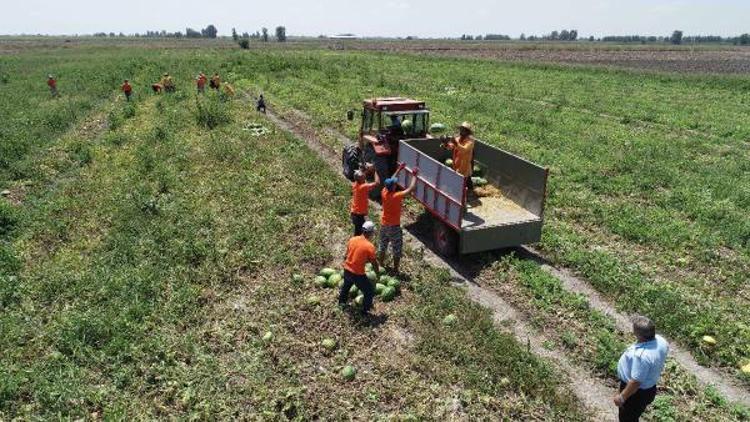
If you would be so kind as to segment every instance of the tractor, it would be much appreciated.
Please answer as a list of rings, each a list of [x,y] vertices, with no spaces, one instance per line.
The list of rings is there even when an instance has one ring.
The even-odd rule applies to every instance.
[[[368,163],[372,163],[382,182],[393,174],[397,167],[398,150],[400,141],[406,139],[429,137],[429,111],[424,102],[399,97],[364,99],[358,141],[357,143],[345,147],[342,156],[343,173],[349,180],[353,180],[355,171]],[[370,194],[373,199],[379,199],[381,189],[373,189]],[[348,121],[354,120],[355,112],[350,110],[347,114]]]

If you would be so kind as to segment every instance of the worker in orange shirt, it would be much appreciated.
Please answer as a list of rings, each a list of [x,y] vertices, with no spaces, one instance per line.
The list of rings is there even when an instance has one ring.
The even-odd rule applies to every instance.
[[[218,73],[214,73],[209,82],[209,86],[214,89],[219,90],[221,83],[221,79]]]
[[[354,227],[354,235],[358,236],[362,234],[362,226],[365,222],[369,206],[369,191],[380,185],[380,179],[372,164],[367,164],[365,171],[359,170],[355,171],[352,187],[351,216],[351,220]],[[374,174],[374,182],[368,184],[366,180],[368,174]]]
[[[132,87],[128,80],[126,79],[121,86],[121,89],[125,96],[127,102],[128,100],[129,103],[132,92]]]
[[[373,304],[373,299],[375,294],[375,290],[373,285],[366,276],[366,263],[371,263],[375,271],[379,273],[379,268],[375,252],[375,247],[371,241],[375,234],[375,225],[370,221],[366,221],[362,227],[362,234],[353,237],[348,241],[346,255],[344,263],[344,281],[339,293],[338,303],[341,308],[346,305],[352,285],[356,285],[364,296],[362,312],[364,316],[367,316]]]
[[[393,253],[393,271],[398,274],[400,271],[400,263],[402,255],[403,241],[403,232],[401,226],[402,203],[404,198],[411,194],[415,189],[419,170],[416,168],[412,170],[411,180],[409,186],[406,190],[397,191],[397,175],[405,168],[405,164],[401,163],[392,177],[385,180],[381,194],[382,204],[381,229],[379,233],[378,254],[378,259],[381,265],[384,265],[385,256],[389,245],[391,245]]]
[[[201,72],[196,79],[197,90],[199,94],[201,94],[205,92],[205,86],[207,79],[207,78],[203,72]]]
[[[473,171],[473,154],[475,141],[473,137],[473,130],[471,124],[467,122],[463,122],[459,127],[459,135],[446,143],[446,148],[452,151],[453,170],[463,175],[466,179],[466,184],[469,189],[473,189],[473,185],[471,178]]]
[[[47,84],[49,88],[51,96],[55,98],[58,94],[57,87],[57,82],[55,78],[50,74],[48,77]]]

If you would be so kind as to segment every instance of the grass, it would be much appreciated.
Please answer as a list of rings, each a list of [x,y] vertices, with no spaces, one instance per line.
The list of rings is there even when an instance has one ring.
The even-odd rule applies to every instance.
[[[702,363],[721,367],[747,382],[737,369],[750,358],[750,336],[744,321],[750,320],[746,276],[750,268],[750,227],[745,216],[750,199],[747,174],[748,105],[742,98],[750,86],[745,77],[640,74],[633,72],[540,65],[504,64],[474,60],[358,53],[306,52],[263,53],[263,57],[230,67],[235,73],[253,75],[252,85],[270,94],[270,102],[284,112],[297,108],[312,116],[315,126],[333,128],[353,137],[358,129],[343,118],[345,110],[359,108],[361,99],[379,95],[403,94],[426,100],[433,110],[433,120],[452,124],[466,119],[474,122],[482,139],[550,167],[551,175],[544,237],[538,247],[557,264],[577,270],[623,310],[649,314],[666,333],[690,347]],[[715,336],[720,344],[710,353],[700,348],[699,340],[704,333]]]
[[[12,206],[2,202],[2,239],[12,265],[3,261],[0,366],[0,418],[44,419],[57,418],[176,418],[341,419],[520,418],[543,420],[581,420],[586,417],[579,405],[560,388],[565,379],[493,325],[487,311],[467,300],[462,291],[448,286],[446,274],[421,265],[412,255],[407,263],[408,285],[397,302],[379,305],[386,321],[372,327],[334,308],[334,293],[313,288],[313,275],[322,265],[337,265],[341,254],[335,251],[349,229],[347,214],[348,187],[301,142],[279,132],[240,103],[224,103],[219,114],[230,116],[204,126],[193,93],[184,86],[172,96],[141,95],[131,104],[109,99],[93,114],[83,113],[21,152],[9,166],[25,172],[8,172],[4,184],[29,183],[22,203]],[[89,52],[109,66],[141,60],[143,74],[158,73],[154,62],[164,58],[174,75],[189,74],[205,57],[203,53],[105,52]],[[45,58],[73,67],[83,53],[62,52]],[[350,363],[359,371],[355,381],[343,382],[339,370]],[[271,130],[260,137],[241,129],[250,121]],[[41,58],[29,52],[14,59],[20,69]],[[328,353],[319,346],[323,337],[336,338],[338,348]],[[441,321],[448,312],[460,315],[456,328],[445,327]],[[94,130],[83,129],[91,122],[104,119],[109,123]],[[302,284],[291,283],[293,272],[306,276]],[[320,295],[320,305],[309,305],[309,295]],[[270,330],[274,340],[261,340]]]

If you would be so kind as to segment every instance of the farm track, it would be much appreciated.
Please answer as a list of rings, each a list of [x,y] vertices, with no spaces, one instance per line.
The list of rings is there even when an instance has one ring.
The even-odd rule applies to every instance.
[[[521,313],[493,292],[482,287],[474,280],[472,264],[461,263],[453,259],[445,259],[433,253],[429,247],[429,241],[407,230],[407,238],[413,247],[422,247],[430,263],[438,267],[449,269],[457,282],[466,287],[468,295],[476,302],[491,309],[496,323],[510,328],[519,340],[527,342],[534,353],[552,360],[557,363],[559,368],[569,375],[579,376],[586,371],[569,362],[561,352],[550,350],[542,346],[546,343],[538,332],[530,328]],[[630,333],[631,328],[628,316],[618,311],[613,304],[592,287],[590,283],[578,277],[568,270],[555,267],[538,251],[530,247],[522,246],[514,249],[524,258],[536,261],[544,271],[558,279],[568,291],[585,296],[592,308],[615,320],[616,328],[624,333]],[[670,339],[671,357],[704,386],[712,386],[730,401],[750,406],[750,392],[729,376],[716,369],[700,365],[688,350]],[[300,110],[291,110],[295,116],[294,120],[278,116],[269,110],[268,117],[273,123],[301,138],[333,168],[338,171],[340,158],[337,151],[319,140],[314,130],[308,124],[310,119]],[[610,413],[610,390],[601,383],[594,375],[589,374],[582,380],[574,379],[582,391],[575,391],[576,395],[599,415]],[[345,135],[326,127],[323,132],[343,143],[351,142]]]
[[[616,413],[614,407],[611,403],[612,389],[588,371],[572,362],[561,351],[549,348],[547,339],[530,325],[522,313],[495,293],[477,284],[460,263],[454,260],[447,260],[437,255],[416,235],[406,229],[405,234],[406,243],[413,249],[422,251],[425,261],[435,267],[449,270],[455,285],[466,290],[467,296],[475,302],[489,309],[492,313],[492,319],[499,328],[510,331],[522,344],[526,344],[531,352],[550,361],[557,369],[566,374],[570,381],[569,386],[573,393],[591,412],[592,420],[614,420]],[[337,151],[321,142],[313,130],[298,121],[294,122],[274,114],[269,108],[267,118],[278,127],[300,138],[328,164],[334,169],[338,169],[339,159]],[[327,133],[341,140],[347,140],[344,136],[329,129]],[[372,205],[379,210],[380,205],[374,201]]]

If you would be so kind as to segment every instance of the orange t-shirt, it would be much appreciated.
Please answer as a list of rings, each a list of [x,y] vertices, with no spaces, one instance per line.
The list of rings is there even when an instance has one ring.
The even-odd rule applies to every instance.
[[[356,275],[366,275],[365,266],[367,262],[375,261],[375,246],[367,239],[363,236],[356,236],[348,240],[346,258],[344,264],[344,269]]]
[[[381,193],[382,203],[382,208],[381,225],[386,226],[400,226],[400,220],[403,200],[406,196],[405,191],[396,192],[392,192],[385,188],[384,187]]]
[[[128,93],[132,92],[132,86],[128,83],[124,83],[121,88],[124,93]]]
[[[368,215],[368,210],[369,200],[368,195],[370,190],[377,186],[375,183],[364,183],[354,182],[352,185],[352,190],[351,213],[361,215]]]
[[[460,137],[456,137],[452,148],[453,152],[452,156],[453,162],[453,167],[455,171],[461,174],[465,177],[470,177],[473,172],[473,167],[472,162],[473,158],[474,140],[471,138],[461,139]]]

